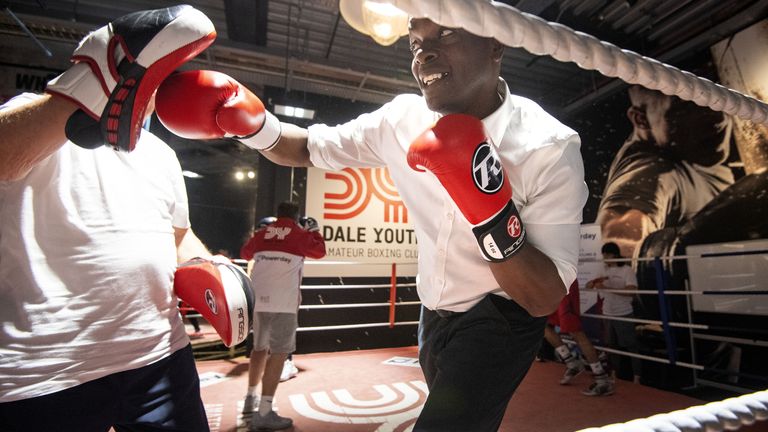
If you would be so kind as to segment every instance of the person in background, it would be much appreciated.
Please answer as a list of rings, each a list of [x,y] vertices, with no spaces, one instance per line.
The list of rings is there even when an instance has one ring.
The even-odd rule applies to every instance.
[[[576,343],[584,357],[587,361],[593,376],[593,383],[581,393],[588,396],[605,396],[612,395],[615,391],[613,381],[605,370],[591,341],[582,329],[580,317],[580,305],[578,280],[575,280],[571,286],[567,295],[561,302],[558,310],[549,316],[545,333],[545,338],[554,349],[559,358],[566,364],[566,370],[560,382],[561,386],[568,384],[585,369],[584,364],[573,354],[560,335],[564,333],[569,334]],[[559,327],[560,334],[554,328]]]
[[[299,206],[295,203],[286,201],[278,204],[276,221],[255,232],[253,237],[244,247],[242,257],[253,262],[249,267],[255,299],[253,348],[249,358],[248,388],[242,413],[251,415],[250,430],[279,430],[292,426],[292,420],[278,415],[273,409],[272,403],[288,356],[295,350],[298,309],[301,301],[300,286],[305,257],[319,259],[326,255],[325,243],[316,220],[312,218],[306,218],[304,225],[299,225]],[[257,387],[261,382],[261,397],[257,405]]]
[[[201,339],[204,335],[201,328],[199,320],[197,316],[197,312],[194,310],[187,304],[181,301],[179,305],[183,317],[193,326],[193,332],[188,334],[191,339]]]
[[[608,289],[621,290],[637,290],[637,279],[632,267],[625,262],[610,261],[605,263],[604,275],[588,282],[585,288],[600,290]],[[609,319],[605,320],[606,344],[610,347],[622,349],[635,354],[639,352],[638,341],[634,322]],[[602,308],[603,315],[619,318],[634,318],[633,301],[635,293],[618,293],[599,291],[598,295],[603,299]],[[609,242],[602,246],[601,250],[604,260],[618,259],[622,258],[619,246],[615,243]],[[641,360],[636,357],[631,357],[631,361],[634,383],[640,383],[641,375]],[[614,371],[619,371],[621,357],[612,353],[609,357]]]
[[[247,271],[250,276],[253,264],[252,258],[254,252],[253,248],[256,241],[255,230],[254,233],[244,244],[240,251],[240,255],[241,259],[247,260],[248,264]],[[293,362],[293,354],[291,353],[286,360],[279,381],[284,382],[298,375],[298,369]],[[278,220],[273,216],[268,216],[259,220],[257,226],[257,230],[262,229]],[[253,338],[251,333],[247,339],[246,350],[246,357],[250,358],[250,354],[253,348]],[[305,217],[298,222],[303,226]],[[246,410],[249,404],[246,404]],[[251,411],[243,411],[249,413]]]

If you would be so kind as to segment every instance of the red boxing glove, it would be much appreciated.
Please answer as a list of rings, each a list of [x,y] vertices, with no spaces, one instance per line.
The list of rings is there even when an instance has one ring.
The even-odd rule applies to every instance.
[[[262,101],[249,90],[228,75],[213,71],[197,70],[176,73],[167,78],[158,89],[156,99],[156,112],[160,121],[168,130],[181,137],[191,139],[212,139],[226,137],[234,137],[249,147],[259,150],[269,150],[278,142],[281,133],[280,122],[274,115],[266,111]]]
[[[474,226],[473,230],[485,259],[496,262],[503,261],[519,251],[525,242],[525,229],[512,199],[512,189],[496,151],[480,120],[470,115],[452,114],[443,117],[413,141],[408,150],[407,160],[410,167],[418,171],[428,170],[434,174],[449,194],[467,220]]]
[[[196,310],[213,326],[227,347],[237,345],[245,340],[250,330],[252,312],[254,305],[254,300],[250,280],[242,269],[225,258],[218,256],[210,259],[195,258],[180,265],[175,273],[174,282],[174,291],[179,298]]]

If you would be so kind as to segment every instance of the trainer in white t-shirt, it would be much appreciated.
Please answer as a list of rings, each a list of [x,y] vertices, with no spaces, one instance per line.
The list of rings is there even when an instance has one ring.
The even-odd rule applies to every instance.
[[[0,305],[2,320],[0,332],[0,403],[49,394],[117,372],[142,367],[166,357],[189,343],[172,290],[172,280],[177,263],[174,228],[189,228],[187,196],[179,163],[171,148],[145,130],[135,150],[131,153],[117,152],[106,146],[89,151],[69,142],[37,165],[21,180],[0,182]],[[2,109],[22,103],[39,96],[26,94],[10,100]]]

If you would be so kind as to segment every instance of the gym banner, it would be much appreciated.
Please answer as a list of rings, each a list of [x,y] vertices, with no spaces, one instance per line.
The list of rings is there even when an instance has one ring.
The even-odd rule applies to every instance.
[[[307,191],[306,214],[317,219],[326,242],[327,255],[325,259],[331,261],[378,263],[415,263],[418,257],[416,236],[406,208],[390,177],[388,170],[384,168],[348,168],[341,171],[327,171],[309,167],[307,177]]]
[[[15,65],[0,64],[0,103],[4,102],[13,97],[24,92],[41,93],[43,92],[48,81],[56,76],[58,73],[45,68],[27,67]]]
[[[580,293],[580,310],[584,312],[589,311],[597,302],[597,293],[593,290],[585,290],[586,283],[604,274],[604,265],[601,251],[602,245],[600,225],[594,224],[582,224],[580,231],[580,241],[579,260],[577,270],[577,278],[579,283]]]
[[[768,127],[725,114],[661,92],[631,84],[624,90],[604,99],[572,122],[582,139],[586,181],[590,188],[590,196],[584,211],[584,222],[597,224],[602,243],[611,242],[619,245],[623,258],[637,258],[633,263],[640,290],[657,290],[659,281],[665,281],[667,289],[713,290],[715,285],[730,286],[716,278],[741,279],[742,265],[726,265],[731,258],[719,257],[703,264],[694,260],[661,261],[663,274],[659,275],[655,258],[687,255],[690,248],[701,247],[732,250],[747,248],[752,241],[768,239]],[[762,100],[768,92],[768,56],[764,48],[768,40],[768,19],[758,23],[715,45],[678,66],[697,75]],[[702,308],[737,314],[753,314],[754,298],[723,306],[719,300]],[[653,296],[642,295],[642,309],[634,311],[643,318],[658,318],[659,309]],[[673,316],[686,317],[686,299],[673,296],[670,300]]]

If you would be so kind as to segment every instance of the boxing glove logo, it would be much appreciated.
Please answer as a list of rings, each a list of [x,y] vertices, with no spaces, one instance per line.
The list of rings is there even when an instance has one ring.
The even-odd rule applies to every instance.
[[[206,289],[204,294],[205,300],[206,303],[213,314],[216,315],[218,314],[218,310],[216,302],[215,297],[211,289]]]
[[[516,215],[512,215],[509,219],[507,223],[507,231],[510,237],[515,238],[519,237],[522,232],[522,225],[520,219]]]
[[[475,150],[472,163],[473,179],[477,188],[483,192],[489,194],[493,194],[500,190],[503,184],[504,174],[500,160],[494,148],[490,143],[486,141],[480,144]]]

